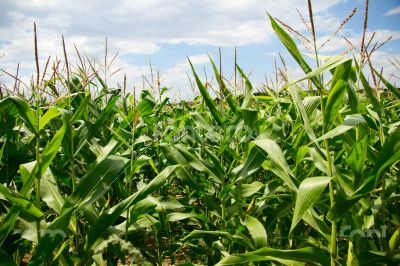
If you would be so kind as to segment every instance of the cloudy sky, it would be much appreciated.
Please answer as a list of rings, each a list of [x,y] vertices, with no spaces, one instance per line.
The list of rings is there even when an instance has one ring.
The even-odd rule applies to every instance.
[[[90,58],[95,57],[100,59],[104,57],[105,37],[108,37],[108,48],[110,57],[117,52],[120,52],[114,63],[114,69],[121,68],[119,73],[109,78],[110,82],[120,81],[123,74],[127,75],[129,89],[135,85],[141,87],[141,76],[149,74],[149,62],[160,72],[162,85],[171,89],[169,93],[172,97],[191,98],[193,93],[189,86],[187,74],[190,74],[186,57],[191,58],[198,72],[209,71],[208,53],[217,61],[218,57],[218,46],[222,51],[222,63],[225,75],[229,78],[232,72],[234,59],[234,47],[237,47],[237,61],[247,73],[251,73],[251,79],[256,86],[274,75],[274,60],[278,58],[278,53],[282,53],[287,62],[289,71],[295,77],[302,74],[293,61],[275,36],[267,19],[266,12],[288,24],[309,38],[307,28],[301,20],[296,9],[307,18],[307,0],[221,0],[217,1],[205,0],[126,0],[102,1],[88,0],[84,1],[72,0],[67,1],[51,0],[0,0],[0,68],[14,74],[20,63],[20,76],[28,80],[34,71],[33,34],[33,21],[37,23],[39,42],[39,57],[42,68],[49,56],[62,58],[61,34],[64,34],[68,53],[71,57],[71,63],[75,62],[74,43],[80,52]],[[357,7],[357,12],[336,38],[322,48],[320,54],[327,55],[338,54],[350,48],[342,36],[346,37],[356,45],[359,45],[363,22],[364,1],[356,0],[315,0],[313,4],[318,42],[318,47],[334,32],[345,18]],[[374,54],[373,59],[376,65],[384,67],[386,75],[396,71],[395,67],[387,60],[394,57],[400,59],[400,0],[371,0],[367,36],[371,36],[372,32],[376,32],[373,43],[385,41],[390,35],[393,39]],[[4,74],[0,76],[0,83],[6,84],[10,82]],[[303,51],[307,53],[306,49],[301,46]]]

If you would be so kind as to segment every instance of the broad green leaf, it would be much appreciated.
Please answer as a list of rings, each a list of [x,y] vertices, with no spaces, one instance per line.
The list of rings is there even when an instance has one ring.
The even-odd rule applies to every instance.
[[[322,265],[330,265],[330,258],[328,254],[319,249],[314,247],[310,247],[302,248],[295,250],[282,250],[265,247],[254,251],[245,253],[237,255],[231,255],[223,259],[216,264],[218,266],[229,265],[233,265],[248,264],[252,262],[263,261],[276,261],[289,260],[284,264],[288,265],[292,265],[294,263],[291,261],[300,262],[305,262],[317,264]]]
[[[383,265],[381,264],[388,265],[398,265],[400,261],[400,251],[398,248],[397,250],[389,251],[382,251],[364,250],[360,252],[357,256],[357,264],[360,265]]]
[[[400,227],[397,227],[397,228],[393,234],[392,235],[389,241],[389,246],[390,250],[394,250],[399,248],[400,234]]]
[[[96,130],[103,125],[108,118],[113,114],[112,110],[115,106],[119,98],[117,95],[114,95],[107,103],[107,104],[103,110],[101,110],[101,112],[95,123],[94,127]]]
[[[359,114],[354,114],[352,115],[347,115],[345,119],[342,124],[337,126],[322,136],[314,140],[315,143],[326,139],[330,139],[340,135],[352,129],[356,126],[360,124],[366,123],[365,119]]]
[[[18,206],[22,207],[25,211],[39,219],[41,217],[44,215],[42,211],[38,208],[29,200],[23,196],[14,191],[10,190],[2,185],[1,183],[0,185],[0,194],[2,194],[5,198],[7,200]]]
[[[20,98],[14,96],[10,96],[6,98],[1,100],[0,101],[0,111],[6,109],[11,116],[18,117],[17,113],[23,118],[26,124],[31,131],[35,133],[38,133],[38,127],[39,127],[36,116],[35,112],[34,112],[26,101]],[[14,106],[17,109],[13,109]]]
[[[289,85],[290,86],[304,80],[307,80],[316,77],[320,76],[320,75],[345,63],[352,60],[351,58],[347,58],[342,56],[332,56],[334,57],[329,57],[323,64],[314,70],[310,72],[305,76],[304,77],[297,80]],[[350,64],[351,66],[351,61]]]
[[[251,150],[255,149],[260,152],[264,158],[264,162],[267,158],[271,161],[272,165],[270,170],[283,180],[289,188],[295,191],[298,190],[294,180],[296,180],[291,178],[295,176],[294,175],[291,170],[283,154],[281,149],[277,143],[272,140],[268,139],[258,139],[252,142],[254,145]]]
[[[280,147],[272,140],[265,138],[261,138],[251,142],[250,147],[246,161],[241,165],[233,170],[232,173],[236,176],[235,180],[237,181],[242,179],[256,172],[263,164],[268,159],[271,163],[271,167],[267,168],[274,173],[284,181],[289,188],[295,191],[298,190],[294,180],[296,180],[291,178],[295,176],[294,175],[288,165]]]
[[[6,215],[1,219],[0,228],[0,246],[2,246],[4,242],[8,235],[14,227],[16,221],[20,212],[22,211],[22,207],[18,205],[13,205]]]
[[[328,184],[332,177],[320,176],[318,177],[313,177],[307,178],[301,183],[297,192],[295,207],[291,225],[290,231],[291,233],[301,219],[305,212],[314,205],[316,204],[322,193]]]
[[[253,245],[251,241],[246,236],[242,234],[237,232],[233,234],[233,231],[232,233],[225,231],[214,231],[198,230],[194,230],[182,239],[183,242],[189,241],[189,240],[194,238],[195,239],[202,238],[206,240],[212,240],[216,241],[220,238],[225,238],[229,240],[240,244],[244,246],[244,247],[253,248]]]
[[[334,206],[330,209],[327,215],[327,218],[331,220],[338,221],[345,215],[348,210],[352,207],[366,194],[370,192],[374,189],[375,185],[375,181],[376,177],[374,176],[369,176],[357,190],[350,196],[345,199],[341,200],[335,200]]]
[[[338,80],[333,88],[330,90],[325,108],[324,118],[325,124],[327,128],[332,124],[334,119],[338,113],[339,110],[342,103],[345,92],[348,85],[347,81],[343,80]]]
[[[180,221],[185,219],[197,217],[198,215],[197,213],[193,212],[188,213],[178,212],[170,212],[172,213],[168,213],[166,219],[167,221],[172,222]]]
[[[362,175],[364,167],[364,164],[367,158],[368,137],[364,137],[355,144],[352,148],[346,160],[349,165],[357,177],[360,178]]]
[[[44,115],[40,118],[39,123],[39,131],[43,129],[47,124],[48,122],[57,117],[61,115],[61,113],[58,108],[54,107],[48,109]]]
[[[325,223],[323,218],[318,215],[314,209],[310,208],[305,212],[303,213],[302,218],[305,222],[315,229],[318,232],[329,242],[331,237],[331,230],[327,224]],[[319,215],[323,216],[323,213]]]
[[[71,195],[68,200],[73,204],[86,204],[84,205],[91,204],[95,201],[109,189],[111,185],[119,176],[118,176],[121,171],[126,164],[128,160],[122,157],[114,155],[110,155],[103,160],[99,163],[95,165],[81,178],[75,191]]]
[[[246,214],[244,225],[246,226],[250,233],[255,244],[255,248],[260,248],[268,246],[268,240],[266,231],[263,225],[255,218],[251,216],[247,215]]]
[[[260,189],[264,187],[264,184],[258,181],[255,181],[249,184],[241,184],[239,188],[238,188],[241,197],[249,197],[253,195],[259,191]]]
[[[41,197],[43,201],[47,203],[47,205],[57,212],[59,215],[61,212],[62,208],[64,204],[64,199],[61,194],[57,185],[57,183],[50,168],[48,168],[44,173],[41,179],[40,186]]]
[[[150,97],[149,96],[147,91],[144,92],[143,91],[141,96],[142,98],[138,105],[137,104],[136,108],[139,114],[143,117],[145,117],[149,115],[153,112],[154,107],[156,106],[156,102]]]
[[[177,144],[179,145],[175,145],[175,148],[184,156],[187,161],[188,165],[197,170],[200,171],[208,173],[213,180],[218,183],[222,183],[223,181],[223,176],[220,175],[217,170],[216,167],[209,162],[196,156],[189,152],[187,150],[183,145]]]
[[[242,108],[241,111],[245,125],[249,126],[250,128],[254,128],[256,127],[256,123],[258,119],[258,111],[255,109],[246,108]]]
[[[40,168],[41,172],[41,176],[44,172],[49,166],[58,152],[63,140],[66,129],[66,123],[64,122],[61,127],[56,133],[53,137],[50,142],[49,141],[43,150],[41,154],[40,161]]]
[[[47,168],[44,172],[41,178],[40,186],[41,190],[41,196],[42,200],[46,202],[48,206],[52,208],[59,214],[64,204],[64,200],[59,191],[56,181],[50,168]],[[21,176],[24,182],[25,182],[34,169],[36,165],[36,160],[19,166],[20,168]]]
[[[18,219],[15,225],[16,229],[21,231],[21,237],[28,240],[33,242],[34,243],[38,243],[37,236],[38,236],[37,231],[37,225],[36,221],[29,221],[25,220],[22,218],[18,218]],[[47,232],[45,230],[47,226],[47,225],[44,219],[43,218],[40,222],[40,235],[42,235]]]
[[[65,122],[62,126],[57,132],[49,143],[47,144],[42,153],[40,166],[41,176],[48,167],[58,151],[62,141],[65,131]],[[13,206],[2,220],[0,227],[0,246],[2,245],[9,233],[12,229],[21,210],[20,206]],[[19,192],[23,197],[28,195],[34,182],[35,175],[39,169],[38,164],[35,164],[35,166],[26,178],[20,191]]]

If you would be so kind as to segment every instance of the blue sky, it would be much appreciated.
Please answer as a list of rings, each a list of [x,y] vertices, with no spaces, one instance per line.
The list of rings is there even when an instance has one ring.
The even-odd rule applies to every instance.
[[[196,69],[201,73],[206,67],[207,77],[211,77],[210,65],[207,58],[207,53],[218,61],[218,47],[221,46],[223,71],[228,79],[232,76],[234,57],[234,47],[237,47],[237,62],[247,73],[251,73],[251,80],[257,88],[265,79],[274,77],[274,60],[278,58],[278,53],[282,54],[287,61],[289,73],[295,78],[301,76],[301,72],[274,34],[267,19],[266,11],[290,25],[308,38],[309,36],[306,26],[300,20],[296,8],[307,18],[307,1],[290,0],[280,1],[258,0],[222,0],[218,1],[204,0],[146,0],[82,1],[34,0],[30,1],[8,0],[1,0],[0,26],[0,68],[15,74],[17,64],[20,63],[20,77],[28,81],[34,71],[33,50],[33,20],[38,25],[40,62],[43,69],[48,56],[62,58],[61,34],[64,34],[71,64],[77,61],[73,46],[74,43],[83,54],[103,60],[105,36],[108,36],[109,57],[118,51],[119,55],[109,73],[117,69],[121,69],[118,73],[108,79],[112,85],[122,81],[122,75],[126,74],[128,78],[128,87],[142,87],[141,75],[149,75],[149,60],[160,73],[162,85],[170,88],[169,95],[174,98],[191,98],[195,93],[190,89],[187,74],[191,76],[186,56],[192,59]],[[349,48],[343,36],[352,41],[356,47],[354,51],[357,55],[363,22],[364,1],[336,0],[313,0],[318,45],[321,45],[349,14],[356,6],[357,12],[351,20],[344,28],[320,53],[324,55],[339,54]],[[370,14],[368,23],[367,38],[376,30],[374,41],[382,42],[392,35],[392,40],[373,55],[372,59],[375,64],[384,68],[386,74],[395,73],[397,69],[387,60],[394,57],[400,59],[400,0],[370,0]],[[12,83],[5,75],[1,75],[0,82],[8,86]],[[303,45],[298,45],[302,51],[307,52]],[[395,83],[400,80],[392,79]]]

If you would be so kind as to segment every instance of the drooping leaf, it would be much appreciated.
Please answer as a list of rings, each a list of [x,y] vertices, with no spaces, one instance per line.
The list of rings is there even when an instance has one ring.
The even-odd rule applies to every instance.
[[[260,248],[268,246],[268,240],[266,231],[263,225],[255,218],[251,216],[247,215],[246,214],[244,225],[246,226],[250,233],[255,244],[255,248]]]
[[[310,208],[316,204],[322,193],[331,179],[332,177],[320,176],[318,177],[313,177],[307,178],[303,180],[297,192],[295,207],[291,225],[290,232],[292,232],[295,227],[301,219],[305,212]]]
[[[245,253],[237,255],[231,255],[219,261],[216,265],[220,266],[225,265],[234,265],[247,264],[252,262],[263,261],[276,261],[281,262],[287,265],[293,264],[293,261],[298,262],[306,262],[323,265],[330,265],[330,257],[324,252],[320,249],[313,247],[308,247],[295,250],[282,250],[265,247],[254,251]]]
[[[18,114],[22,117],[29,128],[32,132],[37,133],[38,133],[38,129],[39,125],[38,124],[36,115],[27,102],[22,99],[15,96],[10,96],[6,98],[1,100],[0,101],[0,110],[8,109],[7,110],[11,116],[18,116]]]

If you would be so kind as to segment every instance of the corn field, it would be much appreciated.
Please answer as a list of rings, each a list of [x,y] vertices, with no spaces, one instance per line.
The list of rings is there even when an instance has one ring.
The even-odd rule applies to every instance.
[[[314,265],[397,265],[400,261],[400,174],[400,91],[372,66],[367,67],[368,56],[363,61],[347,55],[317,58],[319,63],[313,70],[284,28],[274,18],[269,17],[273,30],[305,74],[302,79],[292,80],[283,74],[279,91],[265,87],[266,92],[256,95],[249,77],[241,67],[236,65],[239,83],[243,85],[243,94],[233,95],[227,81],[211,58],[210,63],[220,93],[218,99],[213,98],[207,83],[200,79],[195,68],[191,65],[195,85],[201,95],[190,102],[173,102],[164,95],[166,88],[143,90],[139,97],[123,88],[110,88],[95,68],[81,65],[63,75],[54,74],[48,79],[38,73],[31,85],[31,93],[11,94],[3,91],[0,106],[0,265]],[[372,74],[380,85],[374,86],[367,80]]]

